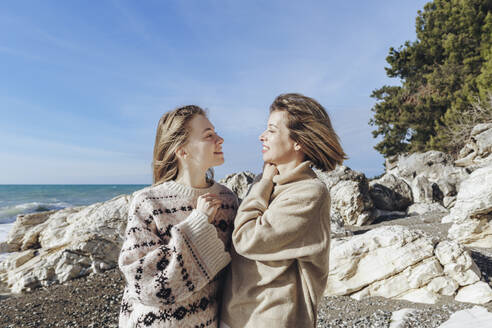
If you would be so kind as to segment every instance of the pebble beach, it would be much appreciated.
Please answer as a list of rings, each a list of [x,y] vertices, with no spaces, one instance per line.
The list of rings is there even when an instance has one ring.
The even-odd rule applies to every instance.
[[[54,285],[17,295],[0,295],[0,327],[113,327],[117,327],[119,309],[124,285],[124,279],[118,268],[100,273],[96,273],[70,281],[62,285]],[[318,309],[318,328],[361,327],[390,328],[395,319],[394,312],[412,308],[411,312],[398,328],[431,328],[438,327],[457,311],[472,308],[474,304],[457,302],[452,297],[443,297],[440,302],[433,304],[416,303],[379,297],[370,297],[359,301],[346,296],[332,296],[324,298]],[[361,227],[350,227],[351,233],[358,234],[385,225],[405,225],[415,229],[422,229],[435,236],[440,236],[446,232],[448,225],[440,223],[442,215],[435,213],[410,218],[381,220],[374,224]],[[490,284],[492,273],[492,249],[470,249],[473,258],[479,267],[485,280]],[[492,301],[482,306],[492,313]]]

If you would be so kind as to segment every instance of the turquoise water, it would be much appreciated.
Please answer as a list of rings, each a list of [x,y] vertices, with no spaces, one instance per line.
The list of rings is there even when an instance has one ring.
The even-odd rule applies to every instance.
[[[122,194],[130,194],[148,185],[0,185],[0,224],[10,223],[14,222],[18,214],[23,214],[63,208],[73,206],[87,205],[98,202],[105,201]]]

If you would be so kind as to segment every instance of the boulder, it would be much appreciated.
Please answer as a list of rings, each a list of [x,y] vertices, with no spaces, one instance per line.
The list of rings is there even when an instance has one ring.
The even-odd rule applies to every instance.
[[[338,212],[332,212],[330,216],[330,232],[331,238],[337,238],[347,236],[351,236],[353,233],[349,231],[345,228],[344,220]]]
[[[469,174],[466,168],[455,167],[452,156],[438,151],[429,151],[424,153],[415,153],[408,155],[398,155],[391,157],[386,160],[386,174],[391,174],[400,179],[405,181],[412,191],[413,202],[418,203],[428,203],[437,202],[442,204],[449,208],[453,203],[453,198],[459,189],[461,183]]]
[[[455,162],[455,166],[467,167],[471,170],[482,167],[492,165],[492,123],[483,123],[475,126],[470,133],[470,139],[460,152],[458,158]]]
[[[482,281],[479,281],[473,284],[463,287],[459,290],[455,298],[457,301],[478,304],[484,304],[492,301],[492,289],[487,283]]]
[[[463,244],[480,247],[492,247],[492,166],[487,166],[473,171],[467,179],[463,181],[454,206],[451,210],[449,214],[442,219],[442,223],[453,223],[448,232],[448,237]]]
[[[448,320],[437,328],[461,328],[465,327],[482,328],[490,328],[490,324],[492,321],[492,313],[489,313],[486,308],[479,306],[475,306],[470,309],[466,309],[458,311],[452,314]]]
[[[373,296],[378,296],[424,303],[434,303],[444,296],[455,296],[458,288],[472,285],[480,281],[481,275],[480,271],[472,259],[469,252],[455,242],[449,241],[440,242],[421,231],[395,225],[380,227],[350,238],[338,238],[333,240],[330,252],[330,270],[325,295],[329,296],[340,295],[348,295],[357,299]],[[483,287],[483,293],[487,294],[487,290]]]
[[[46,286],[56,283],[60,283],[95,272],[117,267],[117,261],[127,220],[128,207],[132,196],[122,195],[105,202],[83,207],[68,208],[62,210],[20,215],[9,234],[6,243],[12,252],[0,265],[0,284],[6,285],[12,292],[16,293],[42,286]]]
[[[337,166],[334,170],[327,172],[315,170],[317,175],[326,185],[330,191],[331,203],[331,210],[332,216],[339,215],[343,218],[345,224],[360,226],[366,224],[370,224],[375,218],[372,211],[373,203],[369,195],[369,187],[368,182],[364,174],[354,171],[347,167],[343,166]]]
[[[384,176],[369,183],[369,193],[375,207],[378,209],[390,211],[405,211],[408,206],[413,202],[412,192],[410,186],[402,179],[398,178],[392,174],[385,174]]]
[[[240,201],[245,197],[251,185],[254,181],[256,177],[255,174],[248,171],[243,172],[235,173],[228,175],[224,178],[218,181],[223,184],[236,194]]]

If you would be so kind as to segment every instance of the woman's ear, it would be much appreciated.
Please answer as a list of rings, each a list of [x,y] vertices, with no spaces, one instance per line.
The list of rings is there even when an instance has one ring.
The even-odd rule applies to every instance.
[[[179,159],[183,159],[182,160],[186,158],[188,154],[187,153],[187,152],[184,147],[179,147],[176,151],[176,155]]]
[[[300,151],[301,150],[301,146],[296,142],[294,142],[294,150],[296,151]]]

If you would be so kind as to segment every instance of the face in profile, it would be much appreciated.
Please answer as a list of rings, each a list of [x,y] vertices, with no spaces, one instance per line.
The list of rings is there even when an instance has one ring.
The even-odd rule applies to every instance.
[[[191,165],[207,169],[224,163],[224,156],[222,150],[223,139],[217,134],[214,127],[206,117],[202,115],[195,115],[189,123],[190,133],[186,144],[183,148],[187,154],[184,160],[188,162]]]
[[[286,125],[288,121],[287,113],[284,111],[273,111],[269,117],[266,130],[261,134],[259,138],[262,143],[262,150],[264,163],[265,162],[271,163],[276,165],[288,163],[289,162],[296,158],[295,143],[289,136],[289,131]]]

